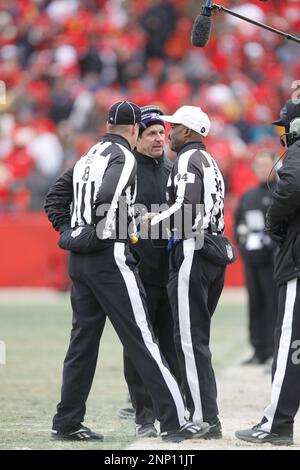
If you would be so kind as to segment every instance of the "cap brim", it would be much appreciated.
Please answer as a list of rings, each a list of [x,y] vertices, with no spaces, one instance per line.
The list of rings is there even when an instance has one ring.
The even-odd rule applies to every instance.
[[[272,125],[284,127],[285,125],[280,118],[279,120],[277,120],[271,123],[274,124]]]
[[[177,124],[181,124],[181,122],[173,116],[171,115],[161,115],[160,118],[161,119],[164,121],[171,123]]]

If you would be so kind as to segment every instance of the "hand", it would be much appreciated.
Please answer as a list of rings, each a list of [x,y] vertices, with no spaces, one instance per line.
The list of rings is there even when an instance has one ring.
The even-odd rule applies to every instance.
[[[147,231],[150,231],[151,225],[151,221],[157,214],[158,213],[147,212],[142,218],[142,222],[144,226]]]

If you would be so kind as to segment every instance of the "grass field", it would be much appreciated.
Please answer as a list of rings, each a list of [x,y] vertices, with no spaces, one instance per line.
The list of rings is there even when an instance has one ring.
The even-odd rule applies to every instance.
[[[81,444],[52,442],[49,438],[52,416],[59,398],[62,365],[70,334],[71,312],[68,296],[62,294],[45,300],[0,301],[0,340],[5,341],[7,350],[6,366],[0,366],[0,449],[109,449],[114,450],[123,449],[135,439],[133,423],[118,419],[116,414],[118,409],[124,404],[127,392],[122,373],[122,347],[108,321],[101,343],[97,372],[88,402],[85,424],[105,434],[105,441],[100,444]],[[244,306],[235,302],[231,304],[221,303],[214,317],[212,331],[212,347],[216,372],[221,374],[223,369],[230,365],[232,361],[236,361],[246,347],[246,315]]]

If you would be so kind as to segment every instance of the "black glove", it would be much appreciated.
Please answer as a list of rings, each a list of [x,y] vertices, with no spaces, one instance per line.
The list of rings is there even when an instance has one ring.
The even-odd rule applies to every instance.
[[[74,252],[79,253],[91,253],[99,251],[111,244],[111,240],[101,240],[97,238],[96,231],[96,227],[93,225],[85,225],[72,229],[68,229],[62,232],[58,242],[60,248]]]

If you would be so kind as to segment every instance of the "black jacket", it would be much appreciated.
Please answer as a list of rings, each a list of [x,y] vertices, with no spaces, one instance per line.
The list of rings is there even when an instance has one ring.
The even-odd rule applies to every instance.
[[[275,278],[278,284],[280,285],[300,276],[300,141],[296,141],[288,150],[282,165],[278,173],[280,179],[276,188],[273,194],[271,205],[267,214],[266,228],[271,237],[281,239],[281,245],[277,250],[275,256]]]
[[[276,182],[270,183],[270,191],[266,183],[262,183],[258,186],[246,192],[241,198],[235,214],[234,231],[234,236],[239,248],[241,254],[245,262],[250,265],[273,264],[274,244],[269,235],[265,233],[265,224],[266,214],[271,202],[271,195],[276,186]]]
[[[151,205],[156,203],[160,205],[166,203],[166,190],[167,182],[172,166],[171,162],[167,160],[164,156],[155,159],[139,153],[135,150],[134,154],[137,162],[137,191],[135,204],[142,204],[147,207],[147,211],[151,211]],[[168,279],[168,260],[167,241],[160,242],[159,245],[149,239],[139,239],[138,243],[132,248],[139,256],[141,260],[139,267],[140,276],[143,282],[154,285],[165,286]]]
[[[46,197],[44,207],[49,220],[52,224],[54,229],[59,232],[62,233],[71,227],[71,206],[73,199],[73,174],[74,166],[73,166],[58,178],[54,185],[49,190]]]

